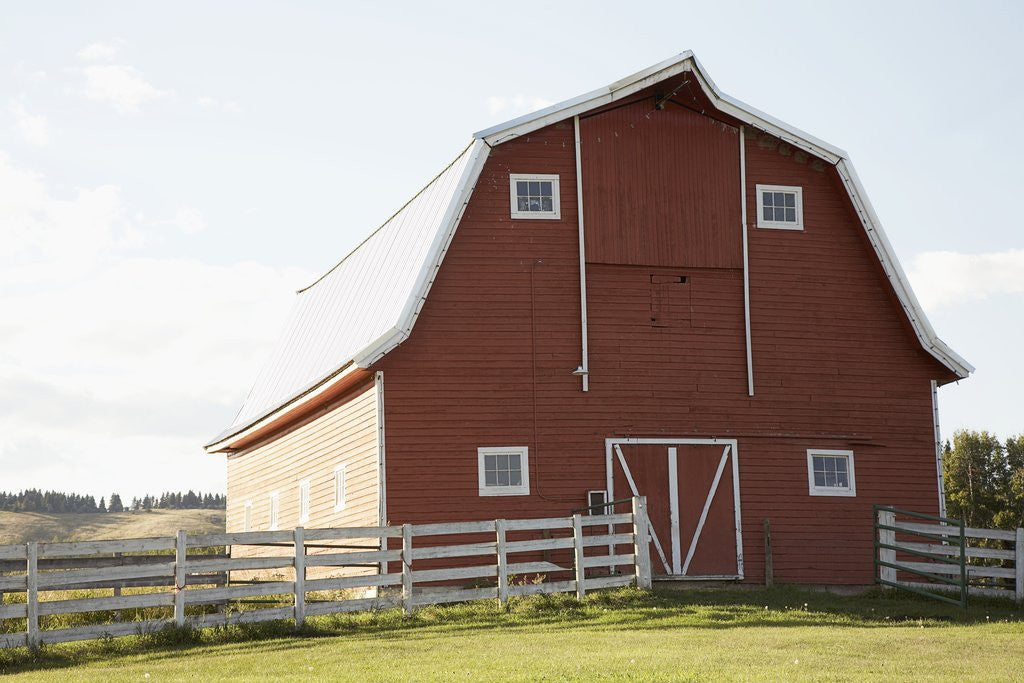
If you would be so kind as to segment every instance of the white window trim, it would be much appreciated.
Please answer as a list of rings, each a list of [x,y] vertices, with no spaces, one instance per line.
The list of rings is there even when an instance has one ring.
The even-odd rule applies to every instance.
[[[269,522],[268,529],[272,531],[278,530],[279,524],[280,502],[279,492],[275,491],[270,493],[268,498],[269,502]]]
[[[338,464],[334,470],[334,477],[333,481],[335,501],[334,510],[339,512],[345,510],[346,506],[347,488],[347,468],[345,464]],[[340,475],[341,490],[339,495],[339,473]]]
[[[251,499],[249,499],[244,502],[243,509],[243,532],[248,532],[252,531],[252,517],[253,503]]]
[[[299,482],[299,524],[309,522],[310,514],[311,483],[308,479]]]
[[[528,447],[522,446],[509,446],[505,447],[478,447],[478,487],[480,496],[517,496],[530,494],[529,473]],[[518,486],[486,486],[485,459],[486,455],[497,455],[511,453],[520,455],[522,472],[522,483]]]
[[[764,185],[757,184],[756,186],[757,228],[789,230],[803,231],[804,227],[802,200],[802,187],[798,186]],[[768,221],[763,219],[763,192],[782,192],[795,193],[796,223],[790,222]]]
[[[809,494],[813,496],[829,496],[856,497],[856,485],[854,459],[854,452],[850,450],[807,449],[807,459]],[[846,456],[848,461],[849,487],[823,487],[815,485],[813,460],[814,456]]]
[[[547,220],[560,219],[560,193],[559,174],[510,174],[510,203],[511,217],[517,219],[543,219]],[[518,210],[516,181],[552,181],[552,211],[547,212],[541,211],[530,211],[522,212]]]

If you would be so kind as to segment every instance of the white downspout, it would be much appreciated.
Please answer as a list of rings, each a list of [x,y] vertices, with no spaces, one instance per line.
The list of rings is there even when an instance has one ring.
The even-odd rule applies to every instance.
[[[583,194],[581,159],[581,142],[579,120],[579,116],[574,116],[575,148],[576,180],[578,219],[579,262],[580,282],[581,310],[581,337],[582,341],[581,358],[581,363],[576,373],[581,376],[583,393],[589,391],[589,364],[588,341],[587,302],[585,242],[584,225]]]
[[[748,236],[745,161],[745,143],[744,126],[740,125],[739,130],[739,147],[740,181],[741,188],[740,195],[742,238],[743,285],[744,316],[748,395],[753,397],[754,391],[751,338],[749,282],[748,263]]]
[[[939,516],[943,517],[947,517],[947,512],[944,488],[944,475],[943,454],[939,418],[937,389],[938,385],[936,380],[931,381],[932,404],[934,435],[937,477],[939,512]]]

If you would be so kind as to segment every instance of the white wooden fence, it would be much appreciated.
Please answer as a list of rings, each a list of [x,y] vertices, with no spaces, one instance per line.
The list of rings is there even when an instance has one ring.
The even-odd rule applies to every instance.
[[[927,523],[899,520],[896,512],[882,509],[876,511],[879,530],[879,559],[884,563],[880,568],[880,579],[884,582],[914,588],[936,590],[959,590],[954,586],[945,586],[935,581],[927,582],[901,568],[942,576],[953,576],[961,574],[959,564],[934,560],[941,558],[960,559],[960,527],[945,524]],[[1024,529],[1005,530],[964,527],[966,576],[968,593],[1024,600]],[[999,541],[1002,547],[988,547],[994,544],[979,545],[979,542]]]
[[[23,569],[0,573],[0,593],[9,597],[0,603],[0,649],[153,632],[171,624],[198,627],[288,619],[301,626],[307,616],[397,607],[409,614],[422,605],[491,599],[506,603],[510,597],[567,591],[582,598],[588,590],[629,585],[651,587],[648,520],[645,499],[633,498],[631,511],[620,514],[353,528],[337,528],[194,535],[179,531],[176,537],[0,546],[0,562],[19,561]],[[160,615],[142,620],[117,622],[118,610],[156,607]],[[115,586],[113,596],[68,597],[68,588]],[[172,578],[169,590],[156,585],[130,595],[119,594],[123,582],[151,581],[166,584]],[[117,566],[94,568],[88,562],[113,554],[137,559]],[[197,549],[233,546],[233,556],[196,555]],[[243,556],[249,546],[283,554]],[[229,585],[205,588],[226,572],[231,579]],[[112,612],[111,618],[96,614],[105,623],[92,623],[85,613]],[[238,582],[232,575],[256,572],[260,578]],[[58,615],[65,617],[57,628],[48,623]],[[352,567],[376,573],[351,575]],[[339,595],[339,591],[362,592],[360,596]],[[370,541],[374,545],[352,545],[353,541]],[[253,602],[272,603],[272,607],[259,607]],[[345,568],[349,575],[329,575]],[[68,618],[84,625],[67,626]]]

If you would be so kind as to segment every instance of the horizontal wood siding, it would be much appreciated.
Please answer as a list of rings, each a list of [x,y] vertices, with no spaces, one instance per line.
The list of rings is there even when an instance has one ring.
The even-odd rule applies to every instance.
[[[377,418],[377,392],[373,381],[359,386],[330,406],[271,441],[248,451],[228,456],[227,532],[243,532],[245,501],[252,501],[252,523],[250,532],[270,529],[270,494],[276,490],[279,495],[278,529],[292,529],[299,525],[299,486],[301,481],[310,480],[310,519],[300,525],[309,528],[352,526],[377,526],[379,520]],[[233,546],[231,555],[238,557],[292,554],[291,548]],[[343,511],[335,510],[334,470],[340,464],[346,465],[346,505]],[[347,542],[376,547],[376,542],[362,541]],[[312,554],[330,551],[327,549],[310,549]],[[310,577],[324,573],[310,568]]]
[[[738,153],[738,129],[669,102],[662,110],[654,109],[655,95],[580,120],[584,186],[587,257],[590,262],[703,267],[741,267]]]

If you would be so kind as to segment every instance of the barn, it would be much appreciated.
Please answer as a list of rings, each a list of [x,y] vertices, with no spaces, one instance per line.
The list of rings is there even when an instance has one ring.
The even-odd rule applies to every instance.
[[[654,574],[681,579],[764,580],[765,520],[770,520],[774,575],[779,581],[862,585],[872,581],[872,504],[883,503],[927,513],[944,513],[936,399],[936,386],[967,377],[974,369],[938,338],[916,300],[846,153],[722,93],[689,51],[597,90],[477,133],[467,147],[418,193],[321,278],[299,292],[284,332],[234,420],[205,449],[228,457],[228,530],[412,523],[561,515],[636,495],[648,497]]]

